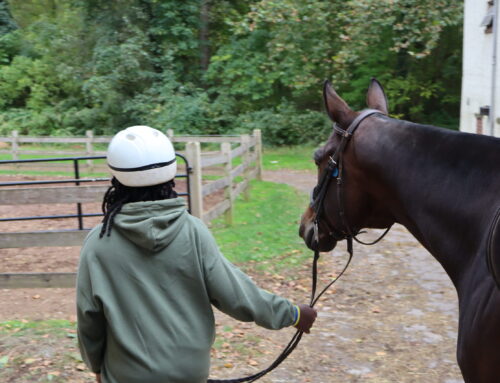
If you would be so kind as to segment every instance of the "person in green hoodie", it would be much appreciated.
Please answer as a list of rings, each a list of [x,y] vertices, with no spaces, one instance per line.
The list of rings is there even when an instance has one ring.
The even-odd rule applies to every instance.
[[[251,279],[227,260],[220,252],[212,235],[202,222],[188,213],[184,199],[177,196],[175,190],[176,156],[172,145],[164,133],[146,126],[134,126],[117,133],[108,147],[107,162],[113,175],[112,184],[105,195],[103,203],[104,220],[91,231],[82,246],[77,278],[77,323],[79,347],[84,361],[95,374],[98,382],[109,383],[206,383],[209,374],[210,350],[215,338],[215,326],[212,306],[240,321],[253,321],[258,325],[270,329],[280,329],[292,325],[308,333],[318,313],[307,305],[294,305],[288,300],[258,288]]]

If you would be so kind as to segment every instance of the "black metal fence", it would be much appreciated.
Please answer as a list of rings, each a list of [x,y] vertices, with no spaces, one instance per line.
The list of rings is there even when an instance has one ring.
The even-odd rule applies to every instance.
[[[17,160],[0,160],[0,171],[2,165],[51,162],[73,162],[73,174],[74,178],[70,179],[55,180],[34,180],[26,181],[0,182],[0,187],[38,185],[65,184],[72,184],[77,185],[100,182],[109,182],[111,178],[80,178],[80,161],[101,160],[107,158],[104,156],[83,156],[79,157],[44,158]],[[0,218],[0,222],[15,221],[64,219],[77,218],[78,222],[78,230],[84,230],[83,223],[83,218],[88,217],[92,217],[103,216],[103,213],[83,213],[82,203],[77,203],[76,210],[76,214],[39,216],[33,216]],[[175,179],[186,178],[186,193],[178,193],[178,195],[187,197],[188,201],[188,209],[191,211],[190,187],[189,176],[191,169],[186,158],[182,155],[176,152],[176,156],[182,159],[185,165],[186,170],[185,174],[177,174]]]

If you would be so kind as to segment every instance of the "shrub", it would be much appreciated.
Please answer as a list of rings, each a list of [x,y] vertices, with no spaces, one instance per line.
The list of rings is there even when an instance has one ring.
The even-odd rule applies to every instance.
[[[266,109],[247,113],[238,117],[235,122],[236,127],[235,131],[239,133],[244,132],[250,132],[254,129],[261,129],[264,143],[267,145],[294,145],[306,143],[319,143],[327,138],[331,130],[324,113],[310,110],[302,111],[297,110],[294,106],[288,103],[283,103],[275,109]]]

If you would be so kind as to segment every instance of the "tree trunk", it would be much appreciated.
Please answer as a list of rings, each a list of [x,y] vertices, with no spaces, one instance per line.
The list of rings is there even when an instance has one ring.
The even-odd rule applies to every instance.
[[[200,15],[200,62],[202,71],[205,72],[208,68],[209,63],[210,59],[210,48],[209,33],[210,11],[210,0],[201,0]]]

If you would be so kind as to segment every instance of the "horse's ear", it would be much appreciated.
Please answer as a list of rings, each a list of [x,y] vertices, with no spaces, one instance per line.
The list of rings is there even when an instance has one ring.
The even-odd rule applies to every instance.
[[[369,108],[375,109],[380,111],[386,115],[388,115],[388,103],[387,98],[383,89],[380,83],[374,78],[372,78],[370,84],[369,88],[367,92],[366,101]]]
[[[327,113],[331,120],[336,122],[343,126],[349,125],[354,118],[354,112],[350,108],[346,102],[338,95],[331,85],[329,81],[325,81],[323,89],[323,93],[324,101]]]

